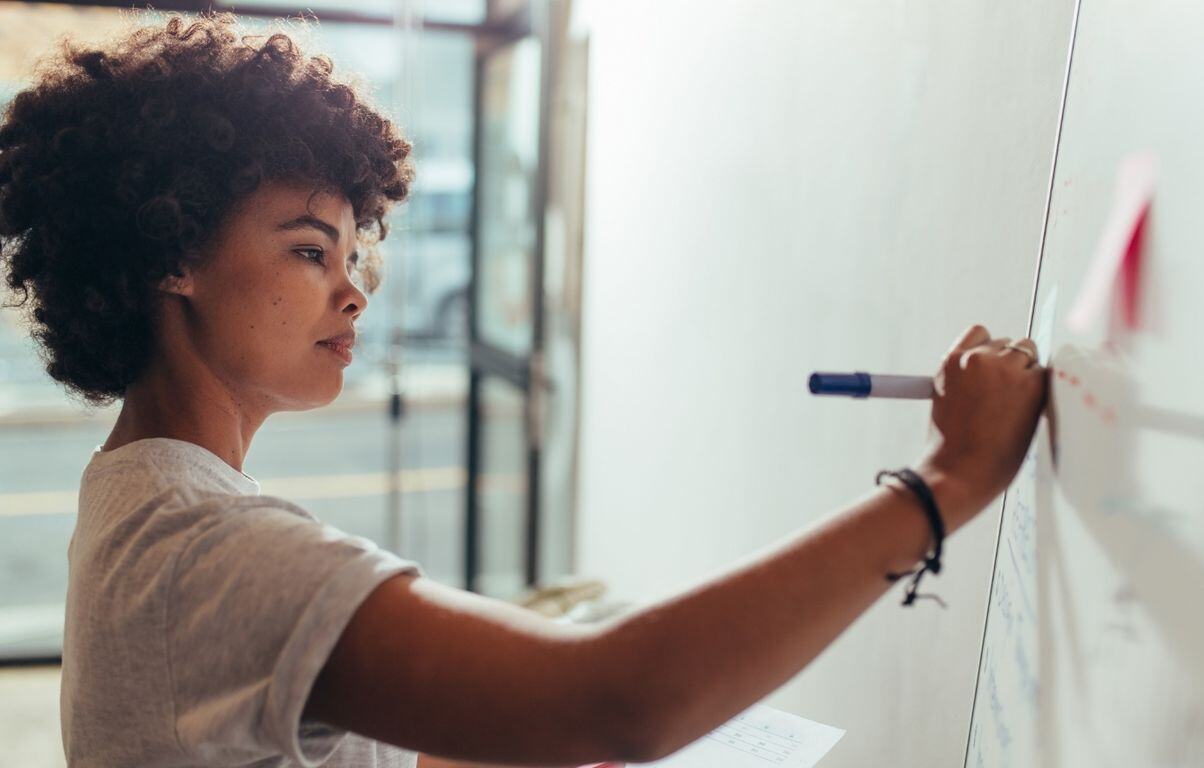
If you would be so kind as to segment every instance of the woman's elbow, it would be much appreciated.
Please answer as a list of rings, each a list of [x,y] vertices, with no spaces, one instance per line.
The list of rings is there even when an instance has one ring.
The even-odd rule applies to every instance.
[[[593,724],[593,733],[601,741],[600,745],[612,759],[628,763],[642,763],[661,759],[679,748],[672,721],[675,709],[657,695],[655,671],[640,658],[623,658],[622,654],[606,648],[596,656],[597,664],[592,666],[598,673],[589,689],[595,693],[590,697],[590,711],[587,720]]]

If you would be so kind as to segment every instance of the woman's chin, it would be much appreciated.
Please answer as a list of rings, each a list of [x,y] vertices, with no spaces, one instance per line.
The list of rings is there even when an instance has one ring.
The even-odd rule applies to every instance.
[[[341,371],[338,375],[337,386],[332,387],[327,391],[318,396],[311,408],[317,408],[327,406],[337,399],[341,393],[343,388],[343,377]]]
[[[304,391],[296,392],[291,392],[279,399],[288,405],[281,410],[296,411],[305,411],[320,408],[328,405],[338,398],[343,388],[343,376],[341,371],[334,376],[311,377],[305,382],[309,385]]]

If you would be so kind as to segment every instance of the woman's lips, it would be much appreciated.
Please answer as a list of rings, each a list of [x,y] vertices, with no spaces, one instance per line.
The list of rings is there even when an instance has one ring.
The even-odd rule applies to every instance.
[[[344,364],[349,365],[352,361],[352,345],[348,343],[332,339],[318,342],[317,344],[331,351],[343,360]]]

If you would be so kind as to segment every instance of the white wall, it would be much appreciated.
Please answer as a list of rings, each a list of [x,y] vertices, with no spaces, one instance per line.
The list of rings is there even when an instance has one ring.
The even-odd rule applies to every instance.
[[[589,4],[590,64],[578,571],[605,578],[616,595],[644,601],[677,591],[869,490],[875,470],[911,462],[925,443],[926,404],[821,400],[806,394],[806,376],[815,369],[931,373],[955,335],[976,321],[996,334],[1023,336],[1026,327],[1070,31],[1072,0],[937,3],[911,0],[789,0],[736,3],[605,0]],[[942,577],[926,580],[951,606],[902,609],[894,591],[768,702],[850,731],[824,766],[962,765],[999,512],[997,505],[951,541]]]

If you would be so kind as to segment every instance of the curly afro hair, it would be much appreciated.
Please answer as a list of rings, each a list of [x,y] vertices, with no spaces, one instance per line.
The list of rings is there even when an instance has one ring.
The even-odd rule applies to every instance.
[[[359,276],[368,292],[379,285],[377,242],[388,234],[385,217],[392,204],[406,199],[414,174],[408,160],[412,145],[349,85],[332,79],[333,63],[325,56],[305,57],[288,34],[239,35],[232,14],[207,14],[191,22],[174,15],[162,25],[139,27],[113,45],[98,50],[63,41],[61,53],[43,66],[36,84],[14,96],[0,125],[0,260],[17,307],[25,308],[49,375],[92,405],[105,405],[123,396],[153,355],[157,283],[196,261],[236,204],[265,182],[299,180],[345,196],[353,208],[358,238],[367,246]]]

